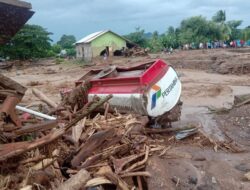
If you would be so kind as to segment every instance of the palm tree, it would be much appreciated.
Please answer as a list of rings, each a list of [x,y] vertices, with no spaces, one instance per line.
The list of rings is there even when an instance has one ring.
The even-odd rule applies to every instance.
[[[219,10],[212,18],[213,21],[217,23],[225,23],[226,19],[226,12],[222,10]]]

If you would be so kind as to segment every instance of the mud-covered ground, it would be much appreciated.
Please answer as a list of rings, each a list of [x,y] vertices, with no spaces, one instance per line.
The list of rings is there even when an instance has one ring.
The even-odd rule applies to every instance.
[[[114,64],[132,66],[136,61],[144,62],[152,59],[161,58],[165,60],[176,68],[180,76],[183,86],[182,96],[183,106],[181,121],[172,124],[175,126],[183,126],[190,123],[200,124],[201,130],[210,138],[218,142],[234,145],[237,149],[226,148],[203,146],[202,144],[192,143],[195,137],[189,137],[191,141],[184,141],[188,143],[170,143],[172,137],[165,137],[169,139],[170,149],[163,157],[155,156],[150,158],[147,168],[153,176],[147,180],[149,189],[185,189],[214,190],[221,189],[236,190],[241,189],[246,190],[250,189],[250,182],[244,178],[244,174],[250,171],[250,105],[244,105],[240,107],[231,109],[233,105],[234,95],[237,95],[250,93],[250,73],[249,67],[250,49],[221,49],[219,50],[207,50],[177,51],[171,55],[165,54],[153,54],[146,57],[126,58],[114,58],[105,63],[101,60],[96,60],[93,62],[94,66],[88,66],[82,67],[81,65],[73,64],[69,60],[62,64],[55,64],[55,60],[45,60],[22,66],[15,66],[10,70],[1,72],[29,88],[22,102],[24,104],[35,104],[39,103],[38,99],[31,95],[31,88],[37,88],[54,100],[59,102],[60,99],[59,90],[65,88],[70,88],[74,86],[74,82],[78,79],[91,68],[102,67],[102,64]],[[221,108],[229,109],[229,111],[215,113],[211,113],[212,109],[217,110]]]

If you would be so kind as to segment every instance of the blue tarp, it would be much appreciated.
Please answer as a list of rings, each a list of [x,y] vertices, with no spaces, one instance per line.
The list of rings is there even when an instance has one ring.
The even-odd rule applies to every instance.
[[[250,46],[250,41],[249,39],[246,43],[247,46]]]

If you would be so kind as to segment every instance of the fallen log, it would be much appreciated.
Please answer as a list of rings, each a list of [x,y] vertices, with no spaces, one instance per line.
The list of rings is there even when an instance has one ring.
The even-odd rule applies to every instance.
[[[4,88],[3,89],[7,90],[11,90],[13,91],[8,91],[12,93],[14,92],[15,97],[16,96],[21,99],[24,95],[27,89],[28,88],[26,88],[15,81],[1,74],[0,75],[0,86]]]
[[[39,90],[34,88],[33,87],[32,92],[38,99],[39,99],[45,103],[49,106],[53,108],[57,108],[58,106],[55,102],[50,99],[43,93]]]
[[[57,125],[57,121],[55,120],[51,121],[46,121],[40,124],[35,125],[31,126],[25,126],[20,129],[19,129],[15,131],[15,135],[19,136],[27,134],[34,132],[39,132],[48,130],[56,127]]]

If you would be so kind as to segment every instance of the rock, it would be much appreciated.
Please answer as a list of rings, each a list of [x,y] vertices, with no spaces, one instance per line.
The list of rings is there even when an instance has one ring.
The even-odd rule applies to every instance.
[[[250,163],[242,163],[240,164],[236,166],[235,165],[235,169],[236,169],[243,172],[249,172],[250,170]]]
[[[214,184],[218,183],[217,182],[215,177],[212,177],[212,183]]]
[[[199,185],[197,188],[197,190],[216,190],[216,188],[214,188],[214,186],[206,184],[202,184],[204,185]]]
[[[195,177],[193,177],[189,176],[188,181],[189,184],[193,184],[196,185],[198,181],[199,180]]]
[[[246,179],[250,181],[250,172],[249,172],[244,175]]]

